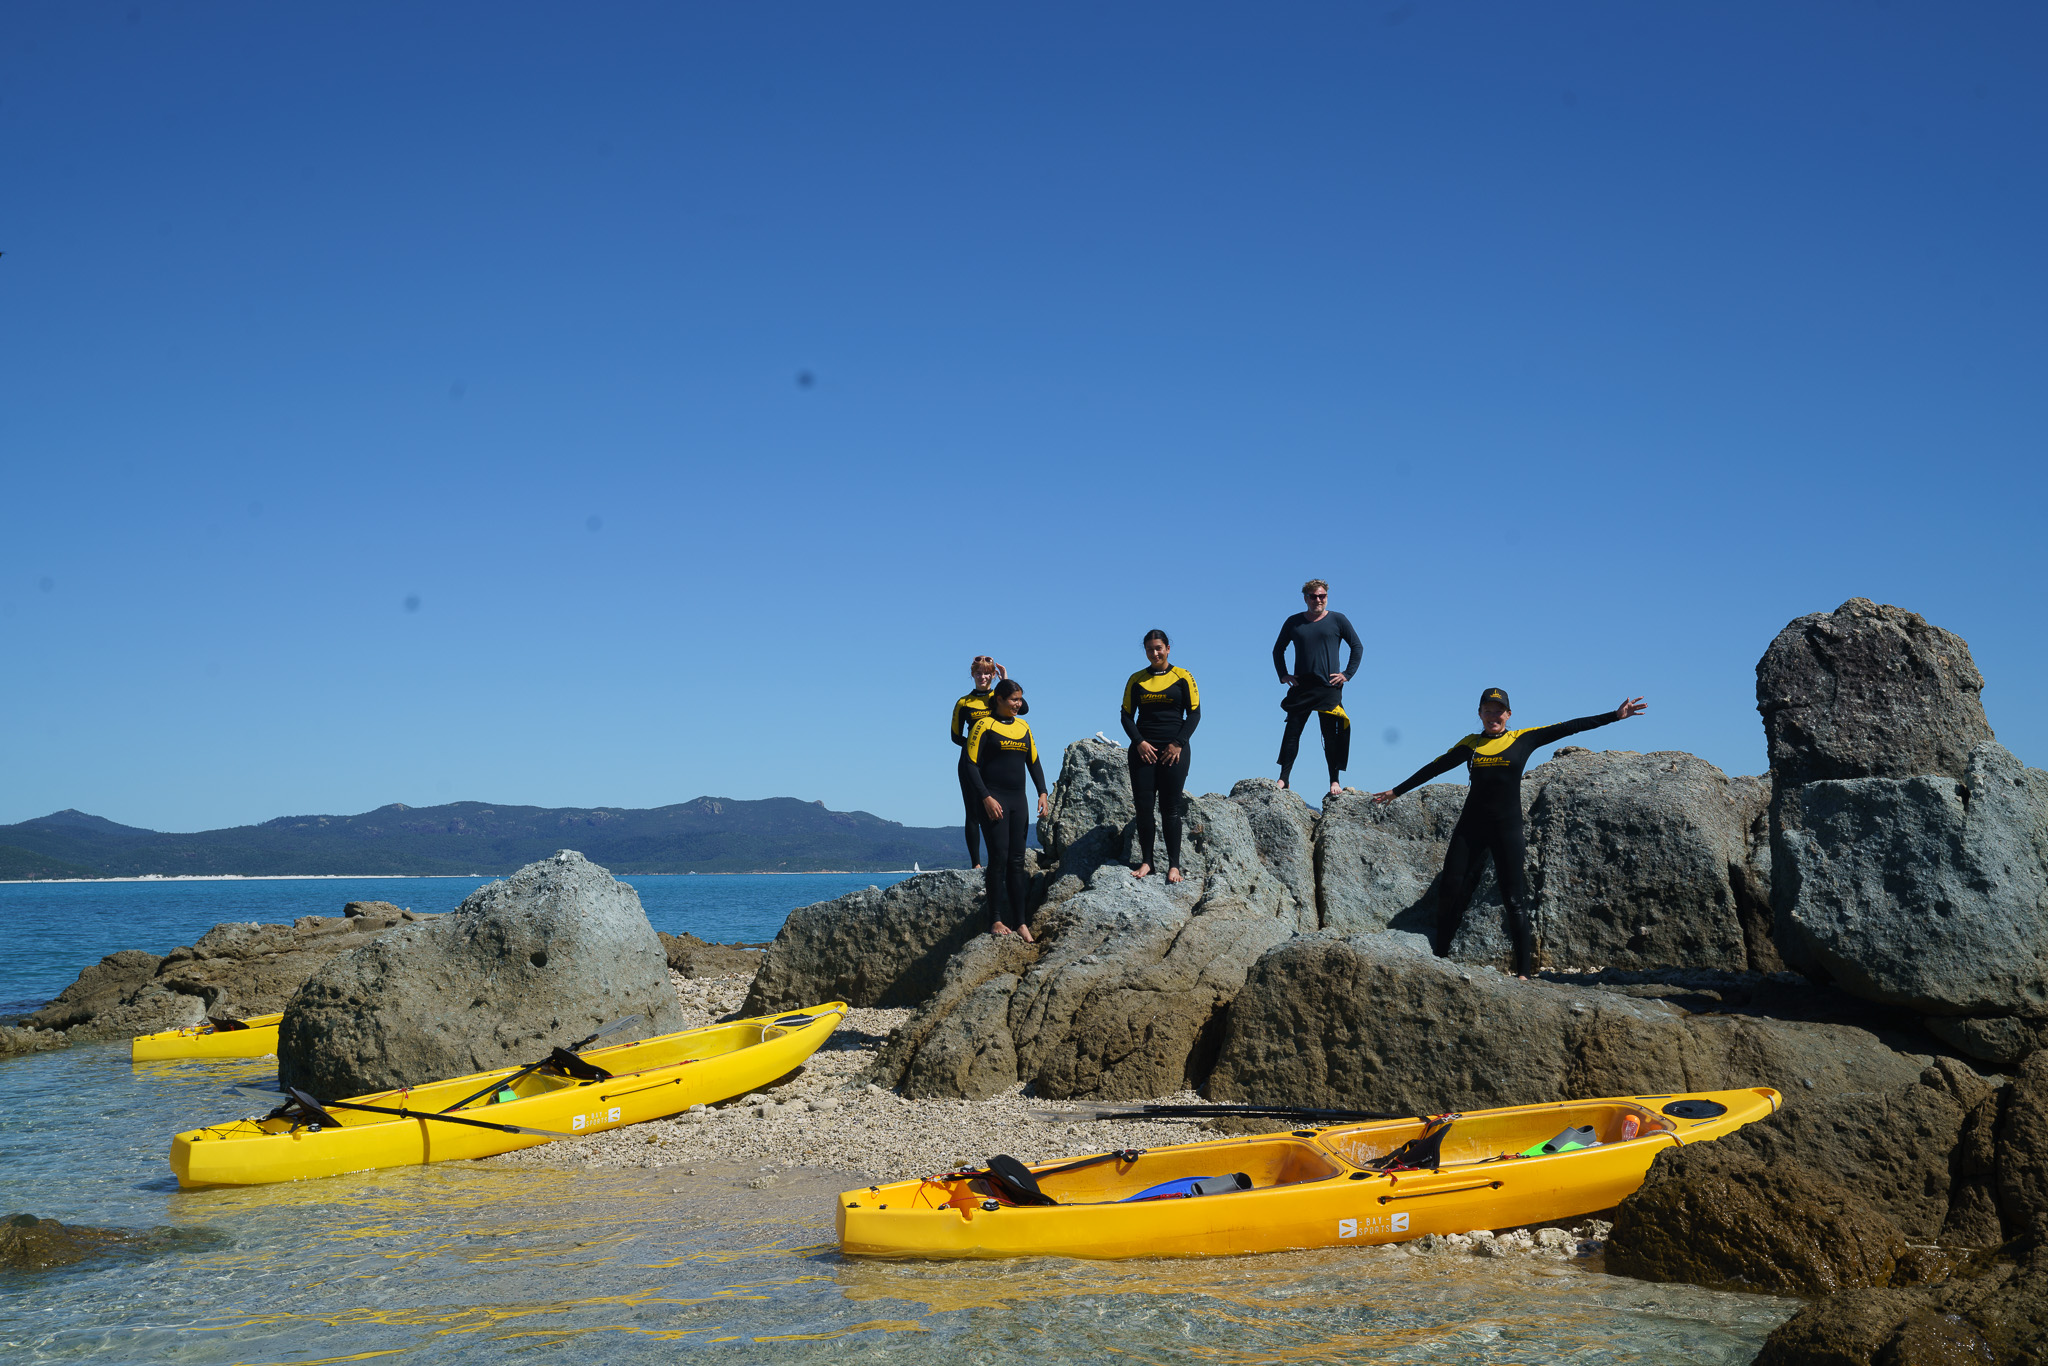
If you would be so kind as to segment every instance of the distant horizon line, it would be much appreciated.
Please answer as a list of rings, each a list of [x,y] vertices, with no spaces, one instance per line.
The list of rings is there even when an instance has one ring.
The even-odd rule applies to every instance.
[[[103,883],[265,880],[398,880],[442,878],[465,879],[503,878],[510,874],[281,874],[259,875],[217,874],[147,874],[122,877],[84,878],[0,879],[0,885],[35,885]],[[849,876],[901,874],[912,875],[924,872],[958,870],[945,868],[925,869],[914,867],[910,869],[864,870],[829,869],[797,870],[686,871],[681,873],[637,872],[614,874],[615,878],[683,876]]]

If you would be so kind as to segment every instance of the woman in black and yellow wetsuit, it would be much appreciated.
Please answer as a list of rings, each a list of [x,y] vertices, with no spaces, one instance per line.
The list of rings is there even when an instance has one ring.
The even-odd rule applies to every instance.
[[[986,875],[986,898],[992,917],[992,932],[999,935],[1017,931],[1027,943],[1033,940],[1025,920],[1028,882],[1024,864],[1030,823],[1025,790],[1026,775],[1038,791],[1037,808],[1041,821],[1049,815],[1050,800],[1034,737],[1021,716],[1024,710],[1023,690],[1015,680],[1005,679],[995,685],[990,698],[991,714],[975,722],[966,739],[961,770],[972,786],[983,813],[989,853]]]
[[[1155,840],[1155,801],[1165,828],[1168,883],[1182,882],[1180,863],[1182,828],[1180,805],[1190,767],[1189,740],[1200,721],[1200,693],[1191,673],[1170,663],[1170,641],[1165,632],[1154,629],[1142,640],[1149,665],[1130,676],[1123,691],[1120,715],[1123,727],[1131,742],[1128,758],[1142,859],[1134,874],[1141,879],[1153,872]]]
[[[988,656],[976,656],[970,663],[970,675],[974,685],[973,690],[957,699],[953,706],[949,726],[949,737],[956,746],[964,750],[968,733],[976,721],[989,714],[991,690],[997,680],[1008,677],[1005,668]],[[981,831],[983,814],[965,771],[964,757],[956,766],[963,799],[965,820],[964,835],[972,870],[981,868]],[[1018,715],[1026,714],[1029,708],[1020,708]]]
[[[1482,731],[1463,737],[1446,752],[1393,789],[1375,794],[1374,803],[1385,803],[1462,764],[1468,767],[1471,782],[1467,798],[1451,838],[1438,888],[1434,948],[1438,956],[1447,957],[1484,868],[1483,858],[1490,851],[1515,947],[1517,975],[1526,979],[1534,969],[1534,947],[1524,872],[1525,836],[1519,789],[1524,770],[1533,751],[1572,734],[1633,717],[1647,710],[1642,698],[1626,699],[1613,711],[1543,727],[1509,730],[1511,711],[1506,691],[1491,687],[1482,693],[1479,708]]]

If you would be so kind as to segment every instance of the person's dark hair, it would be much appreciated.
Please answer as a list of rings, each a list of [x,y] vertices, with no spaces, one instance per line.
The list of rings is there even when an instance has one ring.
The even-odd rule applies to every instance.
[[[1142,645],[1147,646],[1156,639],[1171,648],[1170,637],[1163,631],[1156,628],[1147,632],[1143,638]]]
[[[1005,678],[997,683],[992,691],[992,696],[998,698],[1005,698],[1013,696],[1023,691],[1021,684],[1013,679]]]

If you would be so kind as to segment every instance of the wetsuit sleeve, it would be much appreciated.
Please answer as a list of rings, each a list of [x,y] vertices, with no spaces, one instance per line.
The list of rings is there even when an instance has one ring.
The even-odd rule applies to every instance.
[[[978,764],[979,748],[988,723],[985,718],[976,723],[965,743],[960,762],[960,773],[968,783],[978,801],[986,798],[989,793]]]
[[[1347,681],[1355,678],[1361,661],[1362,653],[1362,642],[1346,616],[1338,614],[1341,638],[1348,648],[1349,654],[1348,661],[1343,671]]]
[[[1277,676],[1283,680],[1287,677],[1286,651],[1296,617],[1291,616],[1284,621],[1273,649],[1272,656]]]
[[[966,709],[956,700],[952,713],[949,729],[949,737],[953,743],[964,748],[966,739],[962,722]]]
[[[1029,772],[1038,794],[1044,794],[1047,790],[1047,785],[1042,768],[1034,733],[1029,733],[1030,748],[1028,752],[1028,762]]]
[[[1620,719],[1614,712],[1608,712],[1530,730],[1524,733],[1523,739],[1530,749],[1551,743],[1564,737],[1611,723]]]
[[[1186,687],[1188,702],[1187,712],[1180,729],[1173,742],[1184,747],[1199,724],[1200,718],[1200,707],[1199,690],[1192,676],[1183,671],[1182,677]]]
[[[1393,789],[1396,796],[1401,795],[1457,767],[1466,761],[1467,756],[1463,746],[1454,746],[1450,751],[1425,765],[1409,778]]]
[[[1133,674],[1127,681],[1123,694],[1120,709],[1120,722],[1131,743],[1139,743],[1140,737],[1134,723],[1134,701],[1133,694],[1137,675]]]

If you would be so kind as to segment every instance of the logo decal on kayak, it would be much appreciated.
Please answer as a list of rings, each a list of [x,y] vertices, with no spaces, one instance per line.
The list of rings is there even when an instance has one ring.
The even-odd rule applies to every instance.
[[[1338,1237],[1343,1238],[1349,1238],[1357,1236],[1358,1230],[1357,1220],[1353,1219],[1339,1220],[1338,1229]]]
[[[585,1126],[585,1116],[580,1114],[573,1117],[572,1122],[572,1130],[582,1130]]]
[[[1391,1215],[1391,1229],[1396,1232],[1407,1231],[1409,1227],[1409,1215],[1405,1212],[1397,1212]]]

